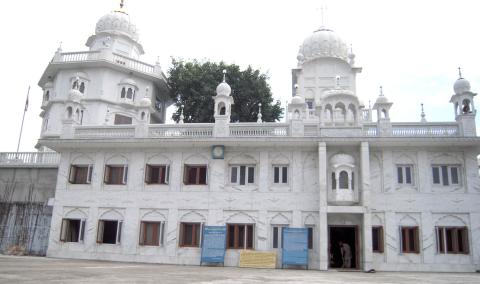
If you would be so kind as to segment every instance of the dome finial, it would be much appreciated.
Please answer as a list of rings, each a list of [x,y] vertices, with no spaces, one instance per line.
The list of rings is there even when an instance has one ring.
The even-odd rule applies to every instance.
[[[180,117],[179,121],[179,124],[183,124],[184,122],[184,106],[182,103],[181,108],[181,113],[179,119]]]
[[[383,88],[384,87],[380,86],[380,96],[384,97],[382,96],[384,96],[383,92]]]
[[[262,119],[261,108],[262,104],[260,103],[258,103],[259,111],[258,109],[257,119],[257,123],[261,123],[263,122]]]
[[[223,81],[225,84],[226,80],[226,76],[227,70],[225,69],[223,69],[222,73],[223,71]]]
[[[424,110],[424,105],[425,104],[421,103],[421,122],[427,122],[426,120],[426,116]]]
[[[461,67],[458,67],[459,80],[460,79],[464,78],[462,76],[461,70]]]
[[[123,9],[124,4],[124,0],[121,0],[120,3],[120,9]]]
[[[325,27],[326,17],[325,13],[326,15],[327,6],[324,6],[322,5],[319,10],[320,10],[321,22],[321,27]]]

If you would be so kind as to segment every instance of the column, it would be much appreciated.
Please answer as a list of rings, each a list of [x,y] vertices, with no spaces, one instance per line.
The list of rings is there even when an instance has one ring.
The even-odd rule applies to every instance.
[[[329,265],[328,244],[328,235],[327,212],[327,175],[326,171],[327,165],[327,151],[325,142],[320,142],[318,146],[319,163],[318,167],[319,173],[319,212],[319,222],[318,226],[319,230],[319,243],[320,265],[319,270],[327,270]]]
[[[363,217],[363,250],[361,253],[363,256],[363,269],[367,271],[372,268],[373,255],[372,248],[372,236],[371,215],[369,206],[370,202],[370,161],[369,146],[368,142],[361,142],[360,151],[360,160],[361,192],[361,201],[364,207],[365,211]]]

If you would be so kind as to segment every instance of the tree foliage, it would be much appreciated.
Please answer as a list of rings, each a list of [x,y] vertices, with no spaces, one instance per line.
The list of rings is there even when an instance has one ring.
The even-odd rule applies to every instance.
[[[171,116],[174,121],[178,122],[180,117],[181,107],[183,104],[184,120],[185,123],[199,123],[214,122],[214,100],[213,98],[216,94],[216,87],[223,79],[223,70],[226,70],[226,82],[231,86],[234,103],[232,107],[231,122],[256,122],[259,108],[257,104],[262,103],[261,110],[263,121],[271,122],[281,119],[283,111],[280,101],[273,102],[272,94],[269,86],[267,82],[268,76],[258,70],[254,70],[251,66],[244,70],[240,70],[239,65],[211,62],[208,61],[200,62],[196,60],[190,61],[186,61],[172,58],[172,67],[168,70],[169,76],[168,81],[172,90],[171,95],[177,107],[177,111]]]

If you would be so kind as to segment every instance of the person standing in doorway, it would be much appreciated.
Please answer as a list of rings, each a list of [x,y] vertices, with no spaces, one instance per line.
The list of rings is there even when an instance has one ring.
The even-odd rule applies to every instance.
[[[340,240],[339,244],[342,257],[342,263],[343,261],[342,268],[351,268],[351,257],[352,259],[351,249],[349,245],[348,244],[341,241]]]

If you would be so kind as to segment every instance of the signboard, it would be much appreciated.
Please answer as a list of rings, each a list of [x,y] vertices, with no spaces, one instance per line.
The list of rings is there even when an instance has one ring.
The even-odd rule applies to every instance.
[[[245,250],[240,251],[239,267],[250,268],[276,268],[276,252],[265,252]]]
[[[308,228],[283,228],[282,233],[283,244],[282,253],[282,265],[297,265],[308,266]]]
[[[201,259],[200,263],[224,263],[225,250],[226,242],[226,226],[205,226],[203,230],[202,242]]]

